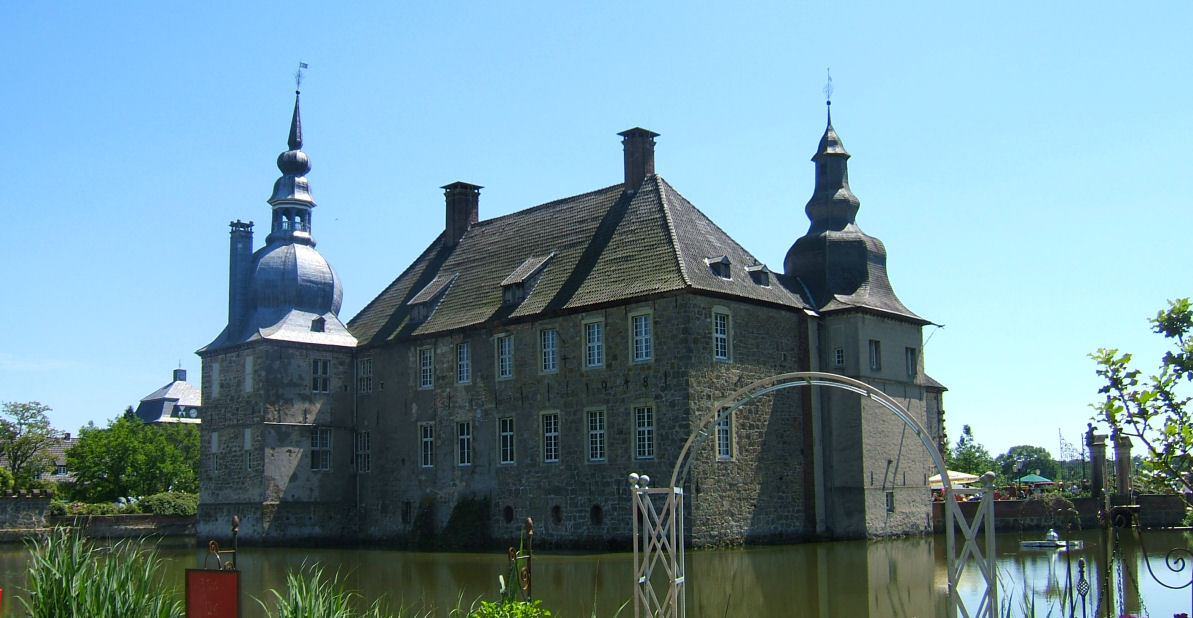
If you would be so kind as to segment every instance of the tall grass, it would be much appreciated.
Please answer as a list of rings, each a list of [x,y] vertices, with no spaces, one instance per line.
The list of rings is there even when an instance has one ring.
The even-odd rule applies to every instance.
[[[29,542],[30,554],[27,597],[19,599],[32,618],[58,618],[68,616],[95,618],[174,618],[183,614],[183,605],[176,591],[163,585],[160,572],[161,562],[155,550],[140,541],[120,541],[111,546],[98,546],[76,532],[58,529],[43,538]]]
[[[356,608],[364,603],[361,595],[348,589],[339,570],[329,578],[320,566],[313,564],[305,564],[297,571],[288,571],[286,578],[286,588],[284,594],[273,588],[267,592],[272,596],[274,608],[272,612],[264,600],[255,599],[270,618],[427,618],[433,615],[430,610],[416,612],[400,607],[396,614],[389,610],[380,599],[361,609]]]

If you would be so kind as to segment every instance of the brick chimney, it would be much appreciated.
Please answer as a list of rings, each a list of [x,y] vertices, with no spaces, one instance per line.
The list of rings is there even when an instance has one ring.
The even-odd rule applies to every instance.
[[[445,191],[446,211],[445,239],[448,246],[455,246],[469,228],[478,221],[479,192],[483,187],[458,181],[442,187]]]
[[[637,191],[645,178],[655,173],[654,158],[654,140],[659,134],[639,127],[618,133],[623,139],[625,184],[624,189],[631,192]]]

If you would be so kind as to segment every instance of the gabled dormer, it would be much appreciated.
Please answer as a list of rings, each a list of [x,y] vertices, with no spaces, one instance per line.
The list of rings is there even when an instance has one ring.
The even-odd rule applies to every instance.
[[[549,261],[555,256],[555,251],[545,256],[532,256],[528,258],[520,265],[505,279],[501,282],[502,292],[502,305],[515,306],[519,304],[529,296]]]
[[[407,304],[410,308],[410,319],[412,323],[419,324],[425,322],[431,315],[442,300],[446,293],[458,276],[458,272],[449,277],[438,276],[413,297]]]

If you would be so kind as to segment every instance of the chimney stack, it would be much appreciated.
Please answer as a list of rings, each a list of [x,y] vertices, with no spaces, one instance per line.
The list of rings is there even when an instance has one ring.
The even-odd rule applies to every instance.
[[[236,332],[243,324],[245,315],[249,309],[248,304],[251,273],[253,234],[253,222],[246,223],[239,220],[230,223],[229,300],[229,310],[228,325],[231,332]]]
[[[445,191],[446,211],[445,239],[448,246],[455,246],[469,228],[478,221],[479,199],[479,192],[483,187],[458,181],[442,187]]]
[[[655,173],[654,158],[654,140],[659,134],[639,127],[618,133],[623,139],[625,184],[624,189],[631,192],[636,191],[646,177]]]

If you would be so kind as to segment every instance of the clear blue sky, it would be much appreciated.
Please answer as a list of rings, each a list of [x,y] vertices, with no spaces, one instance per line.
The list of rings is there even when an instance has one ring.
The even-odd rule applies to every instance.
[[[825,68],[832,68],[834,124],[851,154],[851,184],[862,203],[858,225],[887,244],[891,281],[906,306],[945,328],[925,328],[927,372],[948,387],[946,423],[954,440],[965,423],[995,455],[1024,442],[1057,450],[1058,430],[1077,443],[1099,386],[1088,353],[1103,345],[1135,350],[1150,370],[1161,348],[1145,322],[1170,298],[1189,294],[1189,202],[1193,181],[1190,23],[1193,4],[1169,1],[1128,8],[1116,3],[764,3],[614,2],[392,2],[350,6],[327,2],[59,3],[4,2],[0,7],[0,247],[6,315],[0,343],[0,401],[39,400],[53,407],[52,422],[63,431],[108,420],[167,382],[179,362],[198,382],[198,349],[217,336],[226,321],[229,220],[264,221],[293,102],[293,73],[299,59],[311,65],[303,86],[304,149],[313,161],[314,237],[343,280],[345,322],[412,261],[443,227],[442,185],[458,180],[482,185],[482,219],[621,181],[620,131],[637,125],[658,131],[657,172],[774,270],[808,225],[803,209],[813,187],[811,156],[823,129]]]

